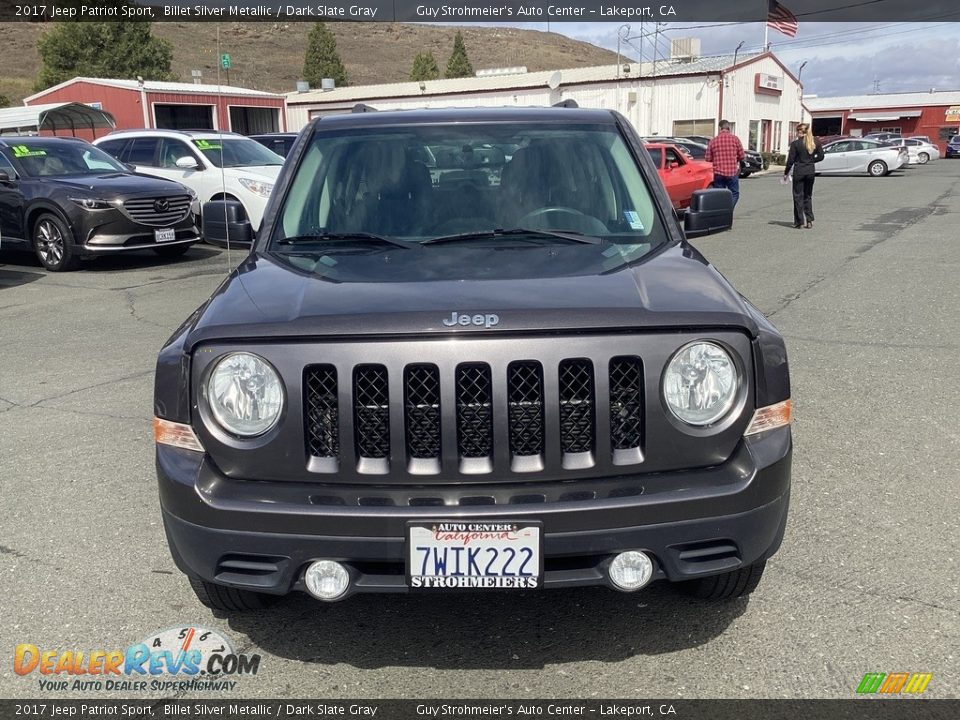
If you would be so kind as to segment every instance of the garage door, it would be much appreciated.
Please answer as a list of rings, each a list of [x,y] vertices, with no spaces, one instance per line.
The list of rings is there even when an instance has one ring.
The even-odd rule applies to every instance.
[[[192,129],[214,129],[213,118],[213,105],[165,104],[154,104],[154,110],[157,129],[181,130]]]
[[[232,131],[247,135],[252,134],[270,133],[279,131],[278,109],[274,108],[231,106],[230,111],[230,127]]]
[[[696,120],[673,121],[673,137],[701,136],[712,137],[715,135],[715,119],[702,119]]]

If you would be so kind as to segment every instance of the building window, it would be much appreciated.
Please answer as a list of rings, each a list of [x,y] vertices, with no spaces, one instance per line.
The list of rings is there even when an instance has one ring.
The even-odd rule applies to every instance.
[[[707,137],[713,137],[715,134],[715,119],[700,119],[694,120],[673,121],[672,136],[677,137],[702,136]]]
[[[754,150],[759,150],[759,133],[760,121],[754,120],[750,120],[748,144],[749,149]]]

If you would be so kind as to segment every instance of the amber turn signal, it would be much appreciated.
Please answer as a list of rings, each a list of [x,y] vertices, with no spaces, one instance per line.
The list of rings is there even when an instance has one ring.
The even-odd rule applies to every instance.
[[[750,424],[743,435],[748,436],[791,424],[792,415],[792,402],[790,398],[779,403],[761,408],[756,410]]]
[[[195,434],[191,426],[155,417],[153,423],[155,443],[163,444],[195,451],[203,452],[204,448]]]

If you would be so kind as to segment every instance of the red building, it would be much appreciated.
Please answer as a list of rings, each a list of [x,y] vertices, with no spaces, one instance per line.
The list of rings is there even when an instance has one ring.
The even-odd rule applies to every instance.
[[[905,137],[920,135],[926,136],[944,152],[949,138],[960,133],[960,91],[931,91],[927,92],[899,93],[841,97],[805,97],[803,103],[812,118],[814,134],[819,136],[832,135],[862,136],[872,132],[898,132]]]
[[[115,118],[117,129],[153,128],[172,129],[204,129],[234,131],[244,134],[284,131],[286,127],[284,96],[245,88],[170,82],[108,79],[78,77],[52,87],[26,98],[24,102],[27,106],[61,102],[83,103],[108,112]],[[78,131],[77,136],[93,139],[90,131]]]

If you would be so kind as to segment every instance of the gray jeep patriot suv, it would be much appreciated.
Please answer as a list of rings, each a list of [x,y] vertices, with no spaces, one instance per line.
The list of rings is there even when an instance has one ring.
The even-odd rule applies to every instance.
[[[451,592],[603,585],[630,592],[666,579],[704,598],[733,598],[753,591],[783,536],[789,499],[791,452],[789,373],[783,337],[685,239],[732,226],[732,205],[728,190],[698,191],[681,226],[639,138],[623,116],[607,111],[557,107],[352,113],[316,120],[300,135],[280,175],[251,254],[171,337],[159,355],[155,388],[156,463],[165,528],[174,560],[204,604],[225,611],[254,609],[295,589],[332,602],[360,592]]]

